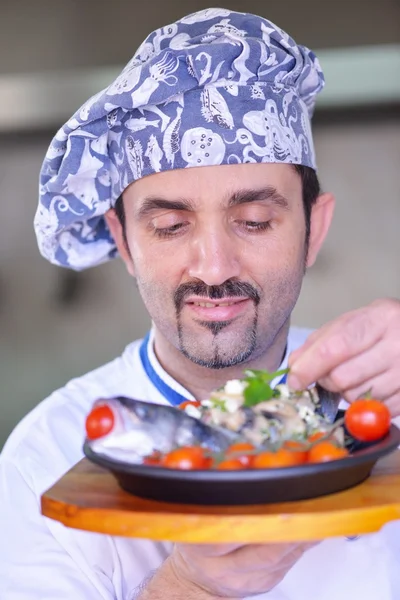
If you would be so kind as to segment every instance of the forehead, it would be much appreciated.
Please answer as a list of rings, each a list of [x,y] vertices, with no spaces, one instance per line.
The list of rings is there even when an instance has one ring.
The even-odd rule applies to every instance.
[[[251,190],[269,187],[273,187],[281,194],[289,199],[301,195],[302,188],[300,175],[296,171],[293,165],[283,164],[245,164],[223,165],[171,170],[147,176],[132,183],[124,192],[124,199],[140,201],[149,196],[157,196],[174,199],[186,197],[194,201],[206,198],[224,198],[241,189]]]

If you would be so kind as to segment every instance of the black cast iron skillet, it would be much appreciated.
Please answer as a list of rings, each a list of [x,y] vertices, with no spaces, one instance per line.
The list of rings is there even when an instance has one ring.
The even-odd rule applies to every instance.
[[[272,503],[303,500],[338,492],[353,487],[368,478],[376,462],[381,458],[397,449],[400,445],[400,430],[393,424],[388,434],[384,439],[372,444],[353,443],[349,448],[351,455],[343,459],[317,464],[307,464],[283,468],[231,471],[206,470],[186,471],[143,465],[134,465],[111,459],[94,452],[85,441],[83,450],[88,459],[113,473],[121,487],[126,491],[140,497],[166,502],[205,505],[244,505]]]

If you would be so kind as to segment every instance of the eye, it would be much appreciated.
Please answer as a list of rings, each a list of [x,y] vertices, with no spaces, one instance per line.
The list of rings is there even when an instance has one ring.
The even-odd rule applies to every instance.
[[[238,221],[239,226],[249,232],[260,232],[265,231],[271,228],[271,221],[252,221],[247,220],[243,221]]]
[[[188,223],[177,223],[173,225],[168,227],[160,228],[154,228],[154,233],[157,237],[162,238],[174,237],[175,236],[183,230],[187,224]]]

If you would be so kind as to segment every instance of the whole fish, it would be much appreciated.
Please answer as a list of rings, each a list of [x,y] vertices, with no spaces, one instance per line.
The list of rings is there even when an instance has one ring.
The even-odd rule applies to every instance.
[[[106,411],[109,416],[107,432],[91,439],[88,437],[86,441],[92,451],[112,459],[138,464],[142,463],[144,457],[149,455],[156,451],[166,453],[178,446],[199,445],[216,452],[224,451],[237,437],[236,433],[216,427],[212,427],[189,415],[184,411],[172,406],[145,402],[125,397],[115,397],[97,400],[87,418],[86,427],[90,426],[90,419],[96,418],[96,408],[107,407]]]

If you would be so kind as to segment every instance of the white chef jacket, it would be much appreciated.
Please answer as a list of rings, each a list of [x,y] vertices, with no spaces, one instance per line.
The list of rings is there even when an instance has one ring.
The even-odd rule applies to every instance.
[[[10,436],[0,456],[0,600],[133,600],[141,583],[169,554],[172,544],[140,539],[115,537],[70,529],[40,515],[40,495],[83,457],[82,449],[85,419],[95,399],[123,395],[158,403],[177,403],[183,398],[193,397],[164,371],[154,355],[152,333],[149,338],[129,344],[122,355],[104,366],[70,382],[42,402],[21,421]],[[400,600],[400,521],[386,526],[379,533],[362,536],[353,542],[343,538],[328,539],[307,552],[274,590],[256,597],[265,600]],[[287,365],[287,355],[306,340],[309,330],[291,328],[283,368]]]

